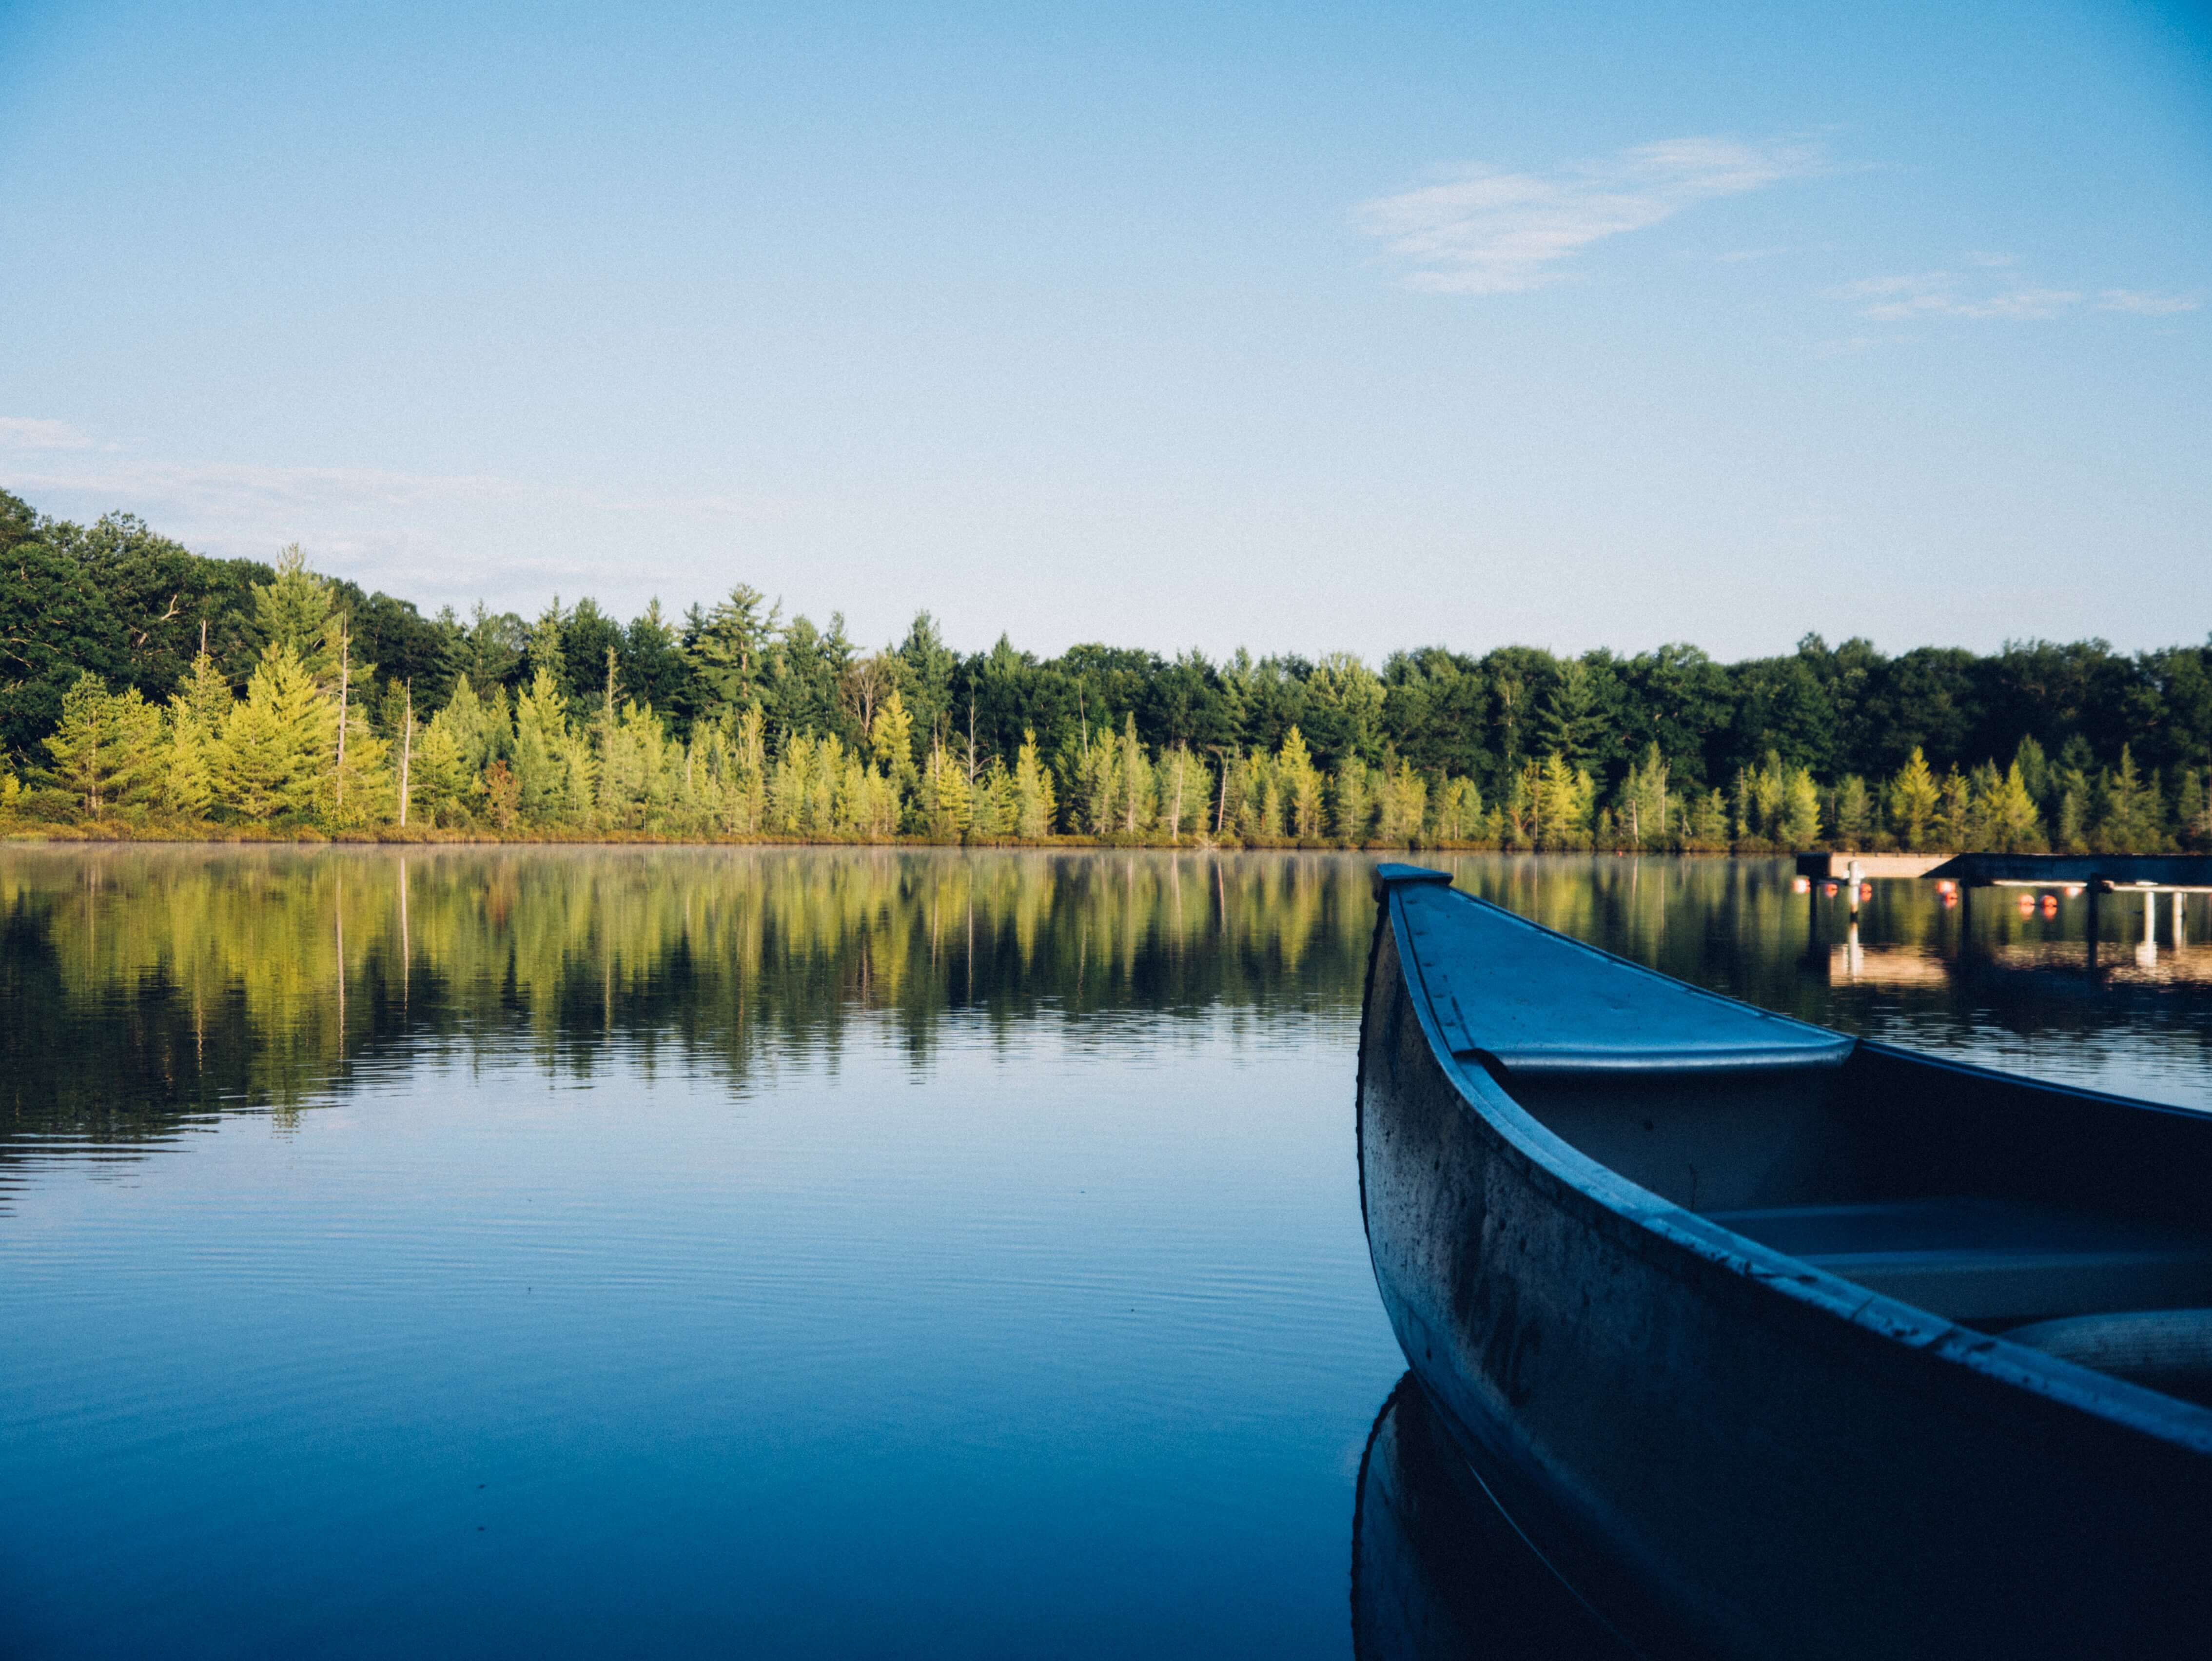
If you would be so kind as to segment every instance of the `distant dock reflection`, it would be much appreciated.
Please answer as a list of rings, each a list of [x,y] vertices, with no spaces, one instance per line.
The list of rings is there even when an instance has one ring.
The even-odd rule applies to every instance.
[[[1636,1653],[1607,1628],[1527,1543],[1474,1478],[1410,1372],[1403,1377],[1376,1418],[1362,1461],[1353,1521],[1352,1617],[1355,1661],[1462,1661],[1469,1657],[1525,1658],[1535,1661],[1622,1661]]]
[[[2179,893],[2106,895],[2100,907],[2086,895],[2057,891],[1966,903],[1964,890],[1940,896],[1936,902],[1948,912],[1940,928],[1905,927],[1906,939],[1886,938],[1898,921],[1869,906],[1870,926],[1890,925],[1871,938],[1863,934],[1859,907],[1852,906],[1843,929],[1834,932],[1833,897],[1814,891],[1808,958],[1824,966],[1829,984],[1915,989],[1961,980],[2042,979],[2065,975],[2116,989],[2212,989],[2212,943],[2203,942],[2189,914],[2190,896]],[[1883,899],[1911,914],[1927,911],[1929,904],[1901,885],[1887,885]]]

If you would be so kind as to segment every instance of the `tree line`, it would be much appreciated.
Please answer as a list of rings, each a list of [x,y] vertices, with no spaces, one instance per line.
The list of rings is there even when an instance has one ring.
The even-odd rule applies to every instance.
[[[865,649],[835,615],[825,630],[744,585],[672,619],[657,603],[622,624],[587,598],[539,614],[438,612],[313,573],[295,547],[273,563],[204,558],[125,514],[85,526],[49,518],[0,491],[0,809],[16,823],[137,834],[471,834],[1029,842],[1073,836],[1122,843],[1759,851],[1806,847],[2132,850],[2212,848],[2212,642],[2123,655],[2101,642],[2012,643],[1991,655],[1929,647],[1888,657],[1860,638],[1727,665],[1681,644],[1630,656],[1504,647],[1476,657],[1436,647],[1393,653],[1377,671],[1350,654],[1221,660],[1084,644],[1046,660],[1000,640],[988,653],[957,653],[924,611],[896,643]]]

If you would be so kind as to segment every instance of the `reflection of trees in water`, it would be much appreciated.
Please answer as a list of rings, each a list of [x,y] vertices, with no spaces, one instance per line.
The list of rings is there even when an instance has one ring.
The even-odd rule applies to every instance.
[[[30,848],[0,852],[1,1102],[16,1130],[136,1141],[223,1106],[295,1108],[343,1083],[351,1067],[404,1035],[412,1053],[477,1060],[526,1053],[550,1069],[585,1075],[613,1048],[653,1065],[671,1045],[685,1063],[741,1080],[766,1058],[835,1057],[854,1019],[891,1023],[908,1055],[926,1062],[952,1017],[981,1020],[1002,1044],[1021,1022],[1136,1008],[1180,1020],[1221,1010],[1241,1020],[1356,1009],[1371,909],[1364,860],[1330,856],[782,849],[64,850]]]
[[[404,1040],[408,1054],[471,1062],[522,1056],[577,1077],[617,1053],[653,1067],[665,1057],[738,1083],[782,1061],[835,1060],[856,1020],[926,1064],[952,1021],[1007,1045],[1023,1025],[1049,1018],[1074,1045],[1098,1043],[1108,1028],[1083,1018],[1130,1009],[1167,1018],[1164,1037],[1202,1012],[1241,1026],[1357,1010],[1372,910],[1364,858],[1322,855],[759,849],[15,849],[0,850],[0,1143],[8,1129],[112,1142],[168,1134],[185,1117],[242,1106],[294,1111]],[[1805,1018],[1863,1030],[1922,1016],[1949,1031],[1966,1015],[2020,1032],[2127,1032],[2130,1043],[2212,1043],[2202,1020],[2115,1003],[2116,991],[2053,977],[1979,973],[2017,946],[2082,932],[2087,910],[2072,903],[2054,923],[1977,900],[1966,974],[1954,973],[1963,922],[1925,883],[1884,882],[1861,916],[1866,948],[1927,952],[1948,967],[1920,984],[1831,987],[1828,944],[1844,938],[1844,904],[1795,894],[1785,861],[1443,855],[1465,888],[1675,976]]]

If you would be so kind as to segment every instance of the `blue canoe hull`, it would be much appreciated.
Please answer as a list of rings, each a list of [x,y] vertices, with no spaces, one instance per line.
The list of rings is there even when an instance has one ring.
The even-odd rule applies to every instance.
[[[1595,1063],[1601,1086],[1575,1093],[1574,1062],[1538,1056],[1520,1074],[1486,1046],[1475,965],[1504,915],[1419,879],[1380,879],[1357,1090],[1363,1212],[1379,1292],[1414,1374],[1484,1483],[1561,1574],[1622,1631],[1651,1652],[1741,1656],[2212,1653],[2212,1411],[2008,1342],[2000,1320],[1962,1321],[1871,1289],[1736,1233],[1715,1217],[1776,1215],[1761,1183],[1796,1203],[1832,1167],[1851,1169],[1852,1195],[1909,1189],[1914,1178],[2049,1197],[2035,1189],[2073,1182],[2088,1204],[2148,1190],[2152,1211],[2212,1200],[2212,1127],[2193,1116],[1847,1043],[1814,1074],[1755,1056],[1733,1072],[1668,1070],[1657,1051]],[[1798,1093],[1820,1097],[1832,1135],[1799,1135],[1745,1175],[1705,1158],[1715,1206],[1591,1158],[1614,1135],[1663,1135],[1733,1092],[1744,1113]],[[2028,1150],[1996,1137],[1977,1164],[1969,1145],[1996,1123],[2084,1144]],[[1588,964],[1593,999],[1626,966]]]

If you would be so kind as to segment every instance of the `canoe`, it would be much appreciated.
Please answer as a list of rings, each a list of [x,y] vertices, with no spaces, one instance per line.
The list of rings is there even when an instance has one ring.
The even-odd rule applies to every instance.
[[[1362,1212],[1382,1299],[1416,1379],[1478,1480],[1565,1583],[1647,1652],[1733,1657],[2212,1653],[2212,1116],[2022,1079],[1850,1037],[1685,985],[1451,889],[1446,873],[1383,865],[1363,1013],[1357,1107]]]

